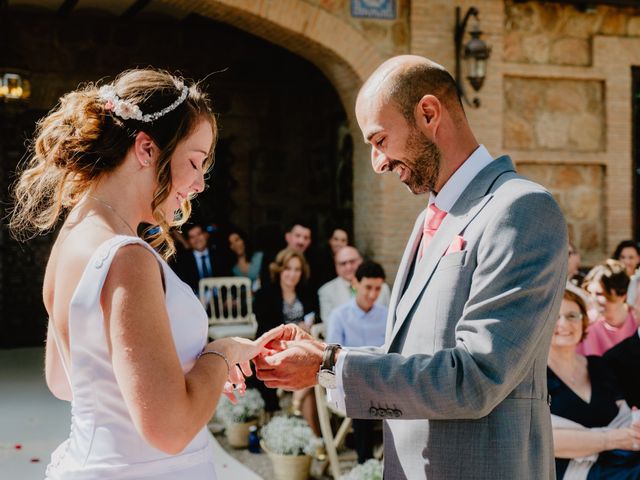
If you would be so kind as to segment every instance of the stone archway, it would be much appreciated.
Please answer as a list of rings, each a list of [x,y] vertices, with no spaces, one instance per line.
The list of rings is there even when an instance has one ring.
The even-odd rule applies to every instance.
[[[282,47],[308,60],[319,68],[336,89],[346,112],[354,145],[353,161],[354,183],[353,187],[354,227],[358,247],[366,253],[376,252],[388,271],[395,271],[396,256],[379,255],[384,250],[384,239],[380,236],[371,213],[384,216],[383,190],[386,182],[371,174],[368,148],[360,141],[361,135],[355,119],[354,108],[356,95],[363,81],[386,57],[356,29],[344,21],[320,7],[298,0],[198,0],[158,0],[158,4],[188,13],[194,13],[234,26]]]

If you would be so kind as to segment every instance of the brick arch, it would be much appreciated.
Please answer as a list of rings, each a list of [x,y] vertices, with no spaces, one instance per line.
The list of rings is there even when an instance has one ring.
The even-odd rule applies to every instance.
[[[190,10],[215,20],[229,24],[263,38],[292,52],[306,59],[318,67],[334,86],[340,97],[349,119],[353,116],[353,106],[358,89],[364,80],[385,58],[360,32],[344,21],[321,8],[300,0],[201,0],[197,2],[189,1]]]
[[[369,150],[361,140],[362,135],[356,122],[354,109],[357,92],[365,79],[386,59],[359,31],[344,21],[321,8],[299,0],[162,0],[179,7],[188,6],[188,10],[220,22],[226,23],[276,44],[306,59],[318,67],[336,89],[347,116],[351,133],[354,140],[353,163],[354,183],[353,187],[354,221],[354,231],[358,247],[366,253],[384,250],[383,240],[376,229],[377,221],[372,221],[371,212],[381,212],[385,209],[383,181],[372,174],[369,159]],[[382,259],[388,271],[393,271],[395,265]]]

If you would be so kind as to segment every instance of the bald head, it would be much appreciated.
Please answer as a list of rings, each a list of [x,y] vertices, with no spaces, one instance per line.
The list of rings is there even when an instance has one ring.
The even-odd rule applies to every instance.
[[[456,83],[450,74],[440,65],[424,57],[413,55],[401,55],[389,59],[381,64],[367,80],[359,92],[356,105],[369,104],[382,105],[392,101],[410,124],[415,124],[415,109],[421,98],[425,95],[433,95],[453,114],[457,113],[464,114]]]
[[[338,276],[350,282],[351,282],[354,277],[357,267],[362,263],[362,259],[358,250],[351,246],[345,246],[338,251],[335,256],[335,265]]]

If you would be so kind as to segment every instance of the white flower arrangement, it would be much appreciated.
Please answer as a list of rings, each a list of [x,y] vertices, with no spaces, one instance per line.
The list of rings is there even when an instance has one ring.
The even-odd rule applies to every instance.
[[[267,450],[273,453],[283,455],[313,455],[322,444],[322,440],[316,437],[309,426],[304,419],[297,417],[276,416],[269,423],[262,428],[261,435],[265,446]]]
[[[369,459],[363,464],[357,466],[350,471],[345,475],[341,476],[339,480],[383,480],[383,465],[381,461],[374,459]]]
[[[216,410],[216,415],[220,421],[227,425],[234,423],[244,423],[258,418],[265,407],[265,403],[259,391],[255,389],[247,389],[243,396],[238,396],[238,403],[234,405],[227,396],[222,396]]]

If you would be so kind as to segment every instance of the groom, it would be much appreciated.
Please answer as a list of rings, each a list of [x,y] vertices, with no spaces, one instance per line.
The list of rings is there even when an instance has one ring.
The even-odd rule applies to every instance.
[[[297,328],[289,325],[271,355],[256,359],[257,375],[269,386],[296,390],[320,382],[351,418],[384,419],[385,479],[554,479],[553,445],[546,380],[546,366],[550,339],[559,310],[566,275],[567,239],[564,218],[550,194],[542,187],[517,175],[509,157],[492,158],[484,146],[479,145],[470,129],[452,77],[442,67],[420,56],[399,56],[384,62],[365,83],[357,97],[356,114],[366,142],[371,145],[371,162],[376,173],[395,172],[413,194],[429,193],[428,205],[418,217],[406,247],[393,288],[384,349],[345,349],[316,341]]]

